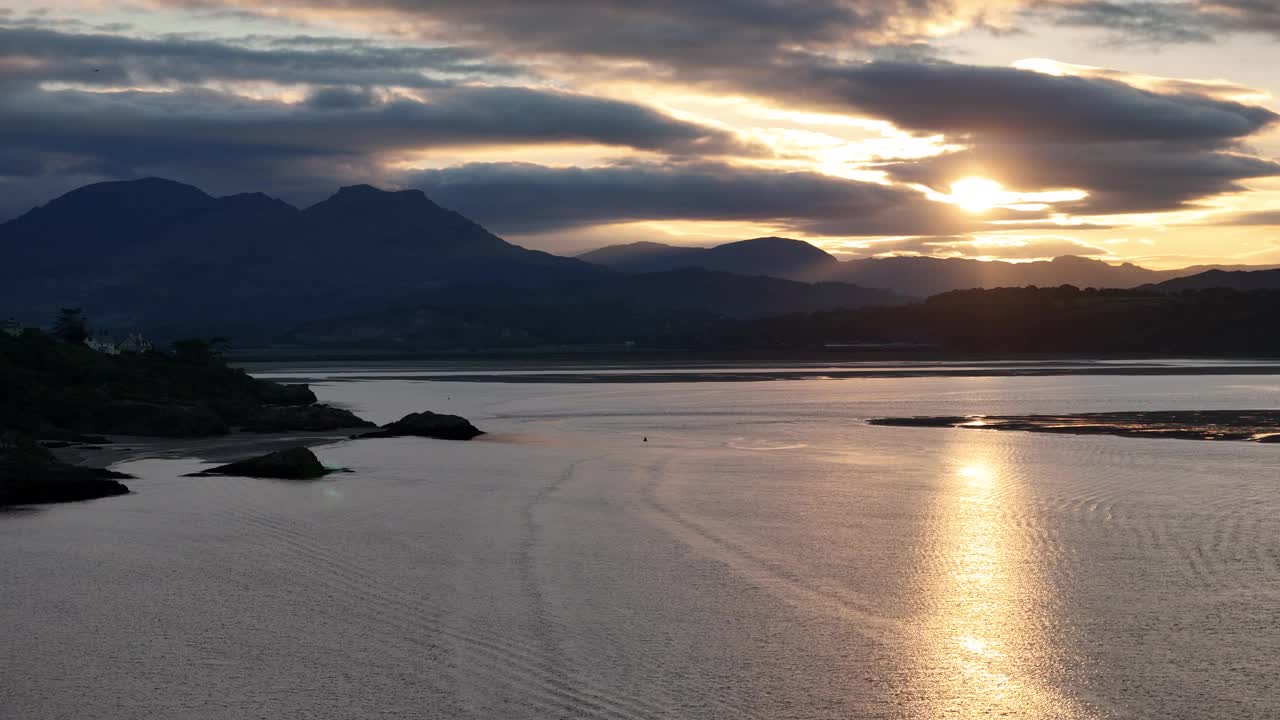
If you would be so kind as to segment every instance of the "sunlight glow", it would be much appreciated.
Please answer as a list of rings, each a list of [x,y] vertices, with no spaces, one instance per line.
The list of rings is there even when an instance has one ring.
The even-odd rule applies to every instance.
[[[949,197],[954,204],[971,213],[982,213],[1007,202],[1012,194],[1007,192],[1000,183],[986,178],[976,177],[969,177],[951,183],[951,193]]]

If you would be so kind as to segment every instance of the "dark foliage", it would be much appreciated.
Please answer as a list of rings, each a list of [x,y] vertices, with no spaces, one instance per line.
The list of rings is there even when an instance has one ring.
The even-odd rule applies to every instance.
[[[18,339],[0,333],[0,428],[44,435],[54,430],[82,433],[193,436],[223,433],[231,426],[243,424],[265,404],[285,400],[294,405],[315,397],[306,389],[292,389],[252,378],[241,370],[233,369],[205,351],[191,357],[155,353],[108,355],[97,353],[83,345],[66,344],[39,333],[27,333]]]
[[[1274,321],[1280,311],[1280,291],[1242,292],[1220,289],[1168,294],[1131,290],[1097,290],[1063,286],[1054,288],[1011,288],[954,291],[934,296],[922,303],[895,307],[879,307],[784,316],[748,323],[723,336],[720,342],[733,347],[801,348],[851,342],[910,342],[936,344],[946,351],[987,353],[1174,354],[1207,355],[1280,355],[1280,334]]]
[[[80,344],[90,337],[90,330],[86,320],[80,308],[62,308],[54,324],[52,331],[53,336],[65,342],[73,344]]]

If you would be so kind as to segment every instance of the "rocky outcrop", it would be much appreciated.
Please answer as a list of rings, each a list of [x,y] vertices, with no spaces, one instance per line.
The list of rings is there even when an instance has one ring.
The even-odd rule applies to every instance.
[[[377,427],[374,423],[365,420],[346,410],[322,405],[284,406],[262,406],[251,412],[243,427],[246,432],[266,433],[300,431],[322,432],[360,428]]]
[[[94,412],[94,432],[109,434],[166,437],[196,437],[225,434],[230,430],[220,415],[202,405],[152,403],[121,400],[105,403]]]
[[[875,425],[913,427],[949,427],[970,429],[1089,435],[1111,435],[1124,437],[1227,441],[1280,442],[1280,410],[1258,410],[1127,411],[1052,415],[988,416],[983,415],[891,418],[872,419],[868,423]]]
[[[304,406],[315,404],[318,400],[307,384],[284,384],[260,380],[257,386],[257,396],[260,402],[270,405]]]
[[[61,462],[46,450],[32,445],[0,445],[0,506],[77,501],[130,493],[129,488],[118,481],[130,476],[108,470],[81,467]]]
[[[215,475],[288,479],[313,479],[321,477],[332,471],[323,466],[313,452],[304,447],[294,447],[239,461],[191,474],[191,476],[210,476]]]
[[[466,419],[455,415],[439,414],[431,412],[421,412],[408,415],[398,421],[382,426],[380,430],[358,436],[362,438],[413,436],[452,440],[469,440],[485,433],[475,427]]]

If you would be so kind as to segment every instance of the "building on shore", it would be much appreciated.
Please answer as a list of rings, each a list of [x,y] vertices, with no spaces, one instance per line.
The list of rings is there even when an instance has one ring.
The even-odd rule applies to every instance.
[[[154,349],[153,344],[148,340],[139,332],[132,332],[125,339],[116,346],[119,352],[126,353],[138,353],[138,354],[150,352]]]
[[[109,335],[101,334],[95,337],[91,336],[84,341],[85,345],[94,351],[109,355],[116,355],[120,354],[120,350],[114,341],[112,341]]]

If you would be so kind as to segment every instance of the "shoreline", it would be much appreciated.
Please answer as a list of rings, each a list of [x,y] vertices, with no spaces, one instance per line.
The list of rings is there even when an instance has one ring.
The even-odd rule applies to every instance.
[[[932,364],[925,368],[862,367],[792,367],[764,368],[723,366],[715,367],[670,367],[641,365],[588,368],[524,368],[506,367],[459,371],[455,367],[414,369],[411,365],[371,366],[346,370],[335,376],[331,368],[273,363],[269,366],[240,365],[255,376],[294,382],[317,383],[336,381],[408,380],[430,382],[476,382],[529,384],[552,383],[582,384],[587,383],[619,383],[767,382],[772,381],[927,378],[1094,376],[1147,376],[1280,375],[1280,364],[1195,366],[1181,365],[1117,365],[1035,366],[950,367]]]
[[[346,431],[321,432],[257,433],[234,433],[218,436],[191,438],[160,438],[143,436],[106,435],[113,443],[106,445],[76,446],[52,449],[55,456],[63,462],[95,469],[103,469],[127,462],[153,458],[175,459],[192,458],[207,462],[227,462],[288,447],[300,446],[311,448],[348,439],[362,428],[353,428]]]

